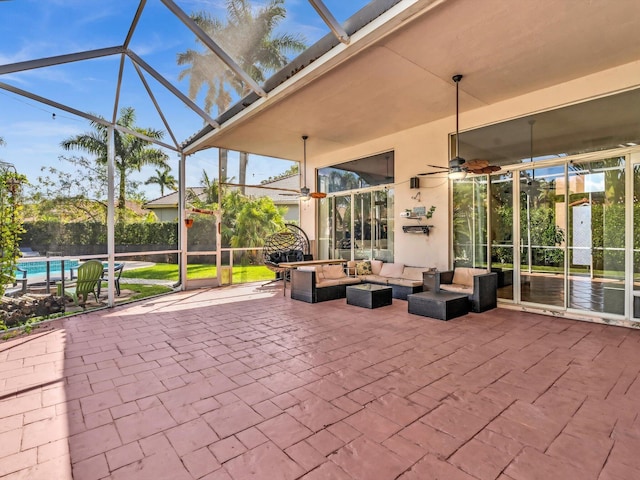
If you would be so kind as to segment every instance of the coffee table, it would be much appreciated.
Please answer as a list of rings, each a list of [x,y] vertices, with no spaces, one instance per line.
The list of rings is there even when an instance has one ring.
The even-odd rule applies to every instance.
[[[439,292],[427,291],[408,295],[408,312],[410,313],[442,320],[448,320],[469,313],[469,299],[467,295],[448,292],[440,290]]]
[[[346,296],[347,304],[371,309],[393,304],[392,303],[392,288],[383,285],[369,284],[350,285],[346,287]]]

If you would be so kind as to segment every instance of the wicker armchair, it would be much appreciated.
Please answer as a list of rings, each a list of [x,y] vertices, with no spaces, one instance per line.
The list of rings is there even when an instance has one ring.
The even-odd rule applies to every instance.
[[[305,232],[300,228],[292,224],[286,224],[286,229],[268,236],[265,240],[263,251],[263,262],[266,267],[275,272],[276,278],[271,283],[283,279],[286,269],[279,267],[279,263],[311,260],[310,249],[310,242]]]

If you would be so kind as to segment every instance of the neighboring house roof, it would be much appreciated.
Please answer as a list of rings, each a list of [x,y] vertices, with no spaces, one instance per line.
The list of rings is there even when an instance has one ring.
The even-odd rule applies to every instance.
[[[272,188],[281,188],[286,190],[274,190],[259,188],[259,186],[251,186],[245,188],[245,195],[255,198],[264,197],[269,197],[278,205],[290,205],[298,203],[298,195],[290,190],[299,190],[300,186],[300,178],[299,174],[294,174],[289,176],[261,184],[261,185]],[[147,202],[143,207],[152,210],[156,209],[177,208],[179,199],[178,192],[171,193]],[[204,197],[205,187],[186,187],[187,193],[192,192],[203,200]],[[236,187],[230,187],[235,189]]]
[[[148,209],[169,208],[177,208],[178,204],[179,198],[178,192],[173,192],[166,195],[159,197],[148,202],[143,206]],[[205,187],[187,187],[186,190],[188,194],[191,192],[201,198],[204,198]]]
[[[298,195],[290,190],[300,190],[300,174],[294,174],[287,177],[272,181],[263,183],[261,185],[272,188],[280,188],[287,189],[282,191],[274,190],[262,189],[258,187],[245,187],[245,195],[252,197],[268,197],[272,199],[275,204],[298,204]]]

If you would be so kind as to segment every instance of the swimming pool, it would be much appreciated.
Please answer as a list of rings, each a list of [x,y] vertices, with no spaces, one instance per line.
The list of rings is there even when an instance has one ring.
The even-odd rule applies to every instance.
[[[46,274],[48,262],[50,266],[50,273],[59,275],[61,271],[61,260],[50,260],[48,261],[28,261],[30,262],[19,261],[18,265],[22,270],[26,270],[28,278],[31,275]],[[71,268],[77,269],[79,264],[79,260],[65,260],[64,265],[65,273],[70,271]]]

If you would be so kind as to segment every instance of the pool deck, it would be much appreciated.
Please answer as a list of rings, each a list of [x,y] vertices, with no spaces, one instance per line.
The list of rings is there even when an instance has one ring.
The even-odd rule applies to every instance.
[[[500,309],[468,315],[446,322],[408,314],[405,300],[373,310],[346,305],[345,299],[310,305],[283,297],[281,287],[263,288],[256,284],[183,292],[65,319],[31,336],[0,343],[0,477],[6,480],[194,479],[373,480],[537,480],[572,479],[627,480],[640,477],[640,331]]]

